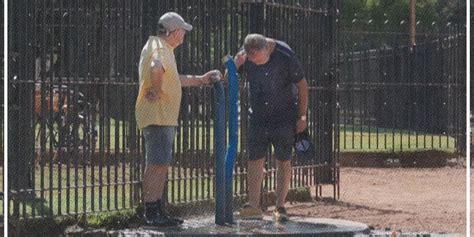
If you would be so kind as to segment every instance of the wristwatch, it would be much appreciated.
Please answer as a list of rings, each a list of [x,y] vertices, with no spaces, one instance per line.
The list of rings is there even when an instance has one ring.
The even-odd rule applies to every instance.
[[[307,116],[305,115],[301,116],[300,115],[300,120],[305,121],[307,120]]]

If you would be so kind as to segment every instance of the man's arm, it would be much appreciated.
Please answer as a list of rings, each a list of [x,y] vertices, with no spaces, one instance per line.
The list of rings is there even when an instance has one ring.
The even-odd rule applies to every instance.
[[[303,78],[303,79],[296,83],[296,85],[298,89],[298,118],[296,132],[299,133],[303,131],[307,128],[307,123],[306,119],[308,103],[308,86],[307,82],[305,78]]]
[[[235,54],[234,61],[236,65],[237,70],[245,63],[247,56],[244,50],[239,51],[236,55]]]
[[[240,50],[234,57],[234,62],[236,66],[237,72],[241,66],[245,63],[246,59],[246,52],[245,54],[244,50]],[[226,68],[223,78],[225,79],[223,80],[227,80],[228,76],[228,72]]]
[[[182,87],[192,87],[201,86],[213,83],[217,80],[222,80],[222,75],[220,71],[218,70],[212,70],[202,75],[179,75]]]
[[[159,99],[160,96],[162,91],[162,80],[164,72],[164,70],[163,66],[159,60],[153,60],[151,63],[151,75],[150,77],[152,86],[152,90],[146,92],[145,97],[147,100],[152,101]]]
[[[200,86],[204,85],[203,78],[203,76],[193,75],[179,75],[180,80],[181,82],[181,86],[184,87],[193,87]]]

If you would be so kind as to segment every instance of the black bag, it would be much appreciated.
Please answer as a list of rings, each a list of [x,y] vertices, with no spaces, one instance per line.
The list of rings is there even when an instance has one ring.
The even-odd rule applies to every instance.
[[[294,145],[295,151],[297,158],[298,163],[306,164],[310,164],[313,159],[314,161],[315,157],[315,147],[313,143],[312,142],[308,129],[305,129],[305,130],[295,135],[295,140]]]

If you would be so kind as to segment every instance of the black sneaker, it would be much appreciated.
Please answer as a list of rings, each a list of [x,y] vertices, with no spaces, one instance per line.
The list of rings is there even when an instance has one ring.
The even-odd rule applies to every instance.
[[[153,202],[145,203],[145,221],[147,225],[155,226],[160,227],[166,227],[175,226],[183,224],[184,221],[180,219],[172,217],[163,207],[163,204],[159,201],[155,202]]]
[[[146,220],[145,219],[147,225],[155,226],[160,227],[169,227],[181,225],[183,222],[182,220],[168,216],[167,216],[159,214],[155,216],[150,218],[147,217]]]
[[[174,222],[175,222],[179,225],[183,224],[185,222],[182,219],[171,216],[165,209],[161,206],[159,209],[157,214],[165,217],[169,219]]]
[[[275,221],[278,222],[285,222],[289,220],[286,210],[284,207],[277,207],[273,212],[273,216]]]

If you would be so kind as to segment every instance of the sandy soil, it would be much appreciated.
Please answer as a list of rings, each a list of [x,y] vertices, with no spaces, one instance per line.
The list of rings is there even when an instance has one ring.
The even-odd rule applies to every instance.
[[[288,213],[291,215],[327,218],[337,218],[355,221],[367,224],[374,230],[412,232],[441,232],[465,234],[466,224],[466,170],[462,167],[447,167],[443,168],[341,168],[340,199],[336,201],[332,201],[332,186],[323,186],[323,200],[306,203],[294,203],[288,205]]]

